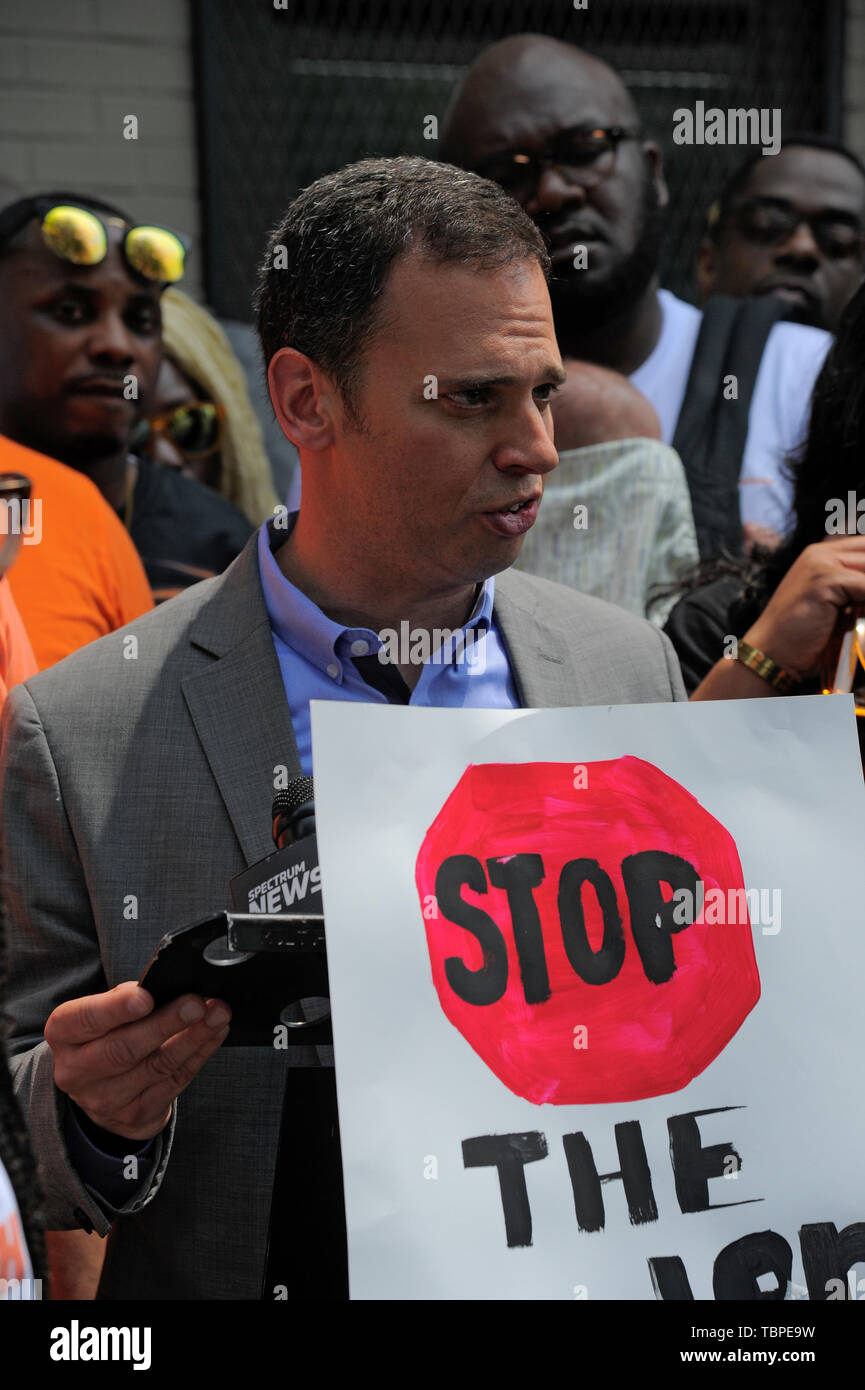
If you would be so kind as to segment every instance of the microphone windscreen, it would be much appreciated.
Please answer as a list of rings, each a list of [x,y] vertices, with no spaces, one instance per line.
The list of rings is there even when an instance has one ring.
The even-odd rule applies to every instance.
[[[287,787],[278,791],[275,796],[272,805],[272,817],[275,821],[277,817],[289,814],[307,802],[314,801],[314,778],[305,776],[301,776],[292,780]]]

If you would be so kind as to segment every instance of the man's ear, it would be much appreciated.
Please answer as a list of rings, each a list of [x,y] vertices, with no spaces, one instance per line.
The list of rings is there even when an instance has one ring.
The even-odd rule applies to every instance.
[[[717,248],[713,240],[707,236],[703,236],[698,247],[696,274],[700,300],[702,303],[713,293],[717,269]]]
[[[663,163],[660,148],[654,141],[645,141],[642,146],[644,155],[651,168],[658,201],[658,208],[665,208],[669,202],[669,193],[663,171]]]
[[[270,360],[267,373],[270,396],[277,419],[284,433],[299,449],[316,452],[328,449],[334,443],[334,426],[337,416],[337,395],[328,378],[312,360],[294,348],[285,347],[278,350]]]

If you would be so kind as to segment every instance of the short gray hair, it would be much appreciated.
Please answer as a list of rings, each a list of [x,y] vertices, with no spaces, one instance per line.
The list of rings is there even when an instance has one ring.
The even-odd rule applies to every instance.
[[[497,185],[473,173],[421,157],[367,158],[317,180],[298,195],[273,231],[258,276],[255,305],[265,364],[284,346],[293,347],[317,363],[333,379],[350,411],[353,405],[362,349],[376,330],[376,307],[393,260],[413,250],[438,263],[472,264],[492,270],[530,259],[536,260],[548,280],[551,263],[541,234],[516,201]]]

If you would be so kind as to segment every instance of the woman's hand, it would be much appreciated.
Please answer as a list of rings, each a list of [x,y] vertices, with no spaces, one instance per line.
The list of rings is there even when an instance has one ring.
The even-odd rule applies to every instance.
[[[744,636],[745,640],[794,676],[801,679],[819,673],[823,653],[833,633],[839,612],[848,606],[865,605],[865,536],[846,536],[812,544],[801,553],[782,580],[762,613]]]

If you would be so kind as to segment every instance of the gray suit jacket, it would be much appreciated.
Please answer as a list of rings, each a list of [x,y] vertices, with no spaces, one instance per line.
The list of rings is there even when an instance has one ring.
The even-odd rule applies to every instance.
[[[254,536],[223,576],[202,583],[12,690],[4,712],[0,766],[2,880],[9,942],[9,1011],[14,1021],[12,1065],[42,1171],[49,1227],[112,1229],[100,1295],[118,1299],[259,1298],[284,1076],[284,1053],[262,1049],[223,1048],[179,1098],[173,1123],[160,1141],[153,1180],[122,1209],[106,1208],[83,1183],[69,1161],[61,1133],[62,1098],[54,1086],[51,1053],[42,1035],[46,1017],[59,1003],[139,977],[162,933],[228,906],[228,879],[272,851],[269,821],[275,767],[284,765],[290,778],[302,773],[261,588]],[[512,570],[496,578],[495,618],[507,647],[521,701],[526,708],[684,700],[676,657],[666,638],[646,623],[601,601]]]

